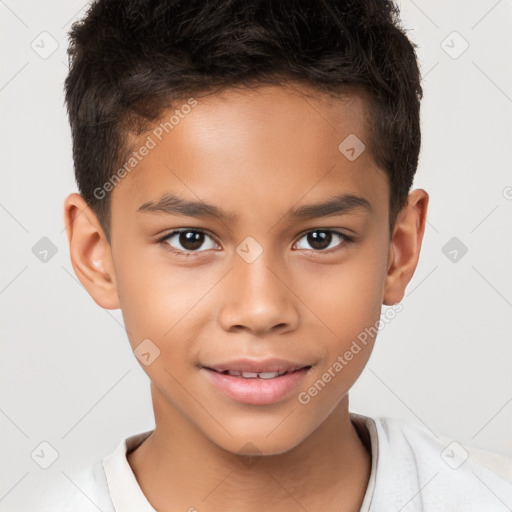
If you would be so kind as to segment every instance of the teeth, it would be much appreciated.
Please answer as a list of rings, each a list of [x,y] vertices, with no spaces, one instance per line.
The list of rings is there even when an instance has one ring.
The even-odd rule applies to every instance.
[[[233,376],[240,376],[244,378],[251,378],[270,379],[278,377],[288,372],[284,372],[281,373],[277,372],[243,372],[232,370],[230,370],[226,373]]]
[[[269,379],[274,378],[280,375],[278,372],[263,372],[258,374],[259,378],[264,379]]]

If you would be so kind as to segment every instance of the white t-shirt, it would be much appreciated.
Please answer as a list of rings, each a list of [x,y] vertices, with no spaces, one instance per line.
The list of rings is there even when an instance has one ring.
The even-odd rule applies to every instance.
[[[502,512],[512,510],[512,460],[507,457],[468,447],[446,438],[438,438],[423,427],[401,420],[386,418],[373,418],[351,413],[351,419],[365,443],[371,446],[372,467],[369,481],[360,512],[441,512],[445,511],[478,512]],[[143,493],[127,460],[126,454],[141,444],[152,432],[148,431],[128,437],[121,442],[113,453],[91,468],[63,481],[62,487],[46,490],[42,496],[33,496],[14,512],[155,512]]]

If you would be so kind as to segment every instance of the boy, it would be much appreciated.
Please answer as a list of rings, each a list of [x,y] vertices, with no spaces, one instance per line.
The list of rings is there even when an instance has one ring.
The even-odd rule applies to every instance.
[[[71,194],[65,201],[65,220],[73,268],[82,283],[100,307],[122,310],[129,341],[151,383],[155,430],[131,436],[80,481],[80,510],[127,511],[376,511],[505,510],[512,505],[512,487],[504,458],[488,456],[485,462],[452,448],[450,465],[440,456],[448,443],[413,425],[397,420],[370,418],[348,412],[348,393],[371,355],[382,305],[398,305],[418,263],[429,199],[424,189],[411,190],[420,148],[419,108],[422,92],[414,48],[399,25],[397,7],[385,1],[137,1],[97,1],[71,32],[71,67],[65,86],[72,133],[76,177],[80,194]],[[74,497],[60,496],[48,510],[79,510]]]

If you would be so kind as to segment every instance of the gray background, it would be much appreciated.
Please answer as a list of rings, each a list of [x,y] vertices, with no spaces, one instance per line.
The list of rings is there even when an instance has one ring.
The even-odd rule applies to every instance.
[[[351,393],[351,409],[362,414],[405,418],[461,443],[512,455],[512,347],[511,342],[512,272],[512,222],[511,129],[512,85],[511,0],[402,1],[402,18],[412,40],[418,43],[424,90],[422,109],[423,144],[415,188],[424,187],[430,194],[429,218],[419,265],[402,303],[405,309],[381,331],[371,360]],[[16,510],[17,499],[51,477],[59,478],[63,485],[73,485],[69,476],[74,469],[93,463],[113,451],[123,437],[153,428],[148,379],[130,350],[120,311],[106,311],[97,306],[73,274],[63,222],[63,202],[67,194],[75,190],[69,129],[63,102],[62,84],[67,72],[67,31],[88,5],[78,0],[28,1],[0,0],[0,45],[1,165],[0,216],[2,243],[0,275],[1,338],[2,343],[0,421],[2,434],[0,488],[0,509]],[[46,440],[59,454],[55,462],[45,471],[30,456]],[[48,237],[57,252],[42,261],[37,257],[41,238]],[[47,464],[52,450],[43,445]],[[469,250],[463,256],[461,243]]]

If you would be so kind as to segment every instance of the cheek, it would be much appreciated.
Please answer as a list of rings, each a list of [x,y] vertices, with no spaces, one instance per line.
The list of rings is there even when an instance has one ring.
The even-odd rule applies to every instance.
[[[165,273],[165,269],[151,263],[144,251],[127,245],[119,248],[118,246],[115,261],[117,289],[125,326],[133,349],[144,339],[160,339],[172,326],[173,298],[169,292],[172,288],[171,276]]]
[[[382,258],[384,247],[377,247],[375,243],[368,242],[366,246],[360,248],[350,259],[336,267],[326,267],[315,279],[315,289],[324,291],[315,294],[310,290],[308,295],[316,299],[309,306],[322,321],[317,324],[328,326],[324,331],[322,361],[314,380],[306,391],[305,399],[318,394],[316,405],[319,409],[319,415],[328,413],[335,404],[351,387],[360,375],[370,357],[378,330],[378,324],[381,312],[386,263]],[[330,393],[320,392],[325,386],[330,388]]]
[[[385,275],[385,268],[377,250],[358,251],[351,260],[336,266],[318,267],[305,272],[301,293],[310,308],[326,327],[326,332],[332,334],[338,342],[346,343],[358,335],[360,331],[376,322],[380,314],[382,303]]]
[[[370,254],[369,258],[360,257],[356,263],[340,267],[334,272],[326,273],[318,283],[325,285],[323,289],[329,291],[318,296],[311,307],[322,321],[317,324],[329,326],[321,337],[323,341],[322,359],[316,372],[298,397],[299,403],[316,408],[315,416],[320,423],[326,417],[346,394],[360,375],[370,357],[378,330],[378,323],[380,316],[382,300],[382,263]]]
[[[125,250],[124,254],[130,254],[130,258],[119,257],[116,263],[117,286],[124,322],[133,349],[144,339],[149,338],[162,349],[168,351],[171,345],[175,351],[179,349],[172,340],[178,338],[186,341],[189,336],[183,330],[200,308],[201,302],[207,292],[215,283],[214,275],[209,279],[199,279],[193,269],[177,268],[166,262],[164,254],[159,254],[153,249],[138,257],[135,248]]]

